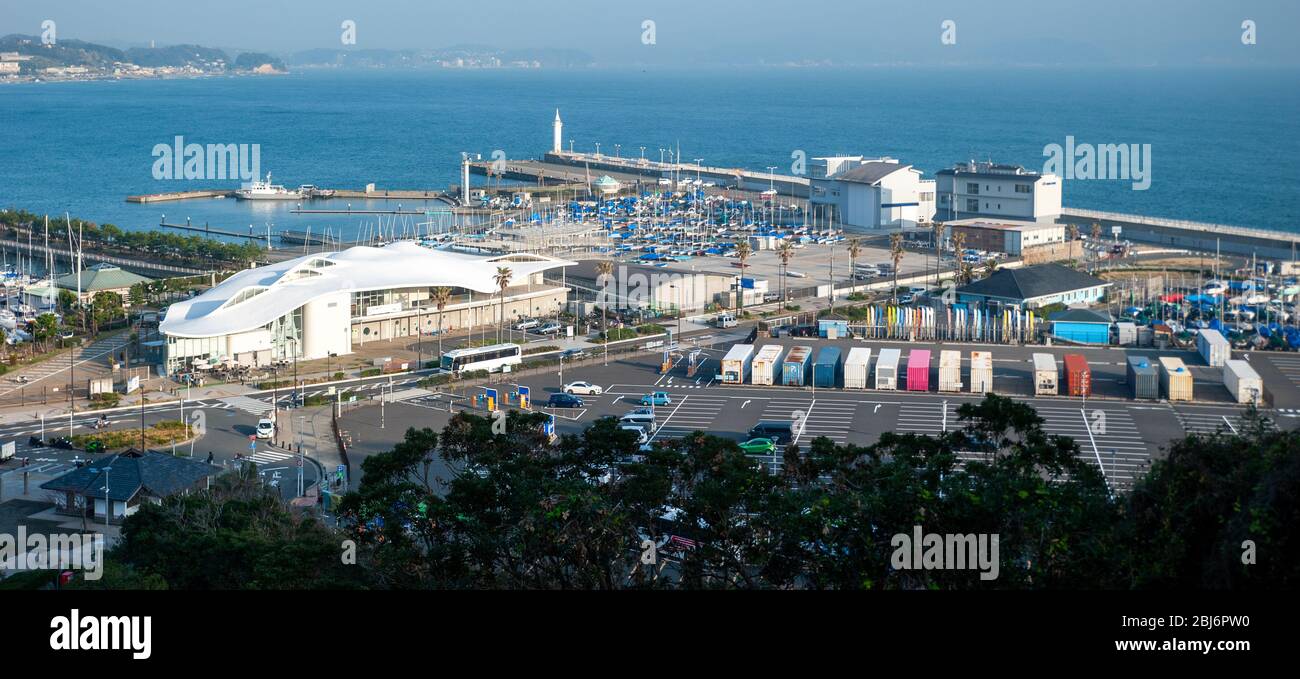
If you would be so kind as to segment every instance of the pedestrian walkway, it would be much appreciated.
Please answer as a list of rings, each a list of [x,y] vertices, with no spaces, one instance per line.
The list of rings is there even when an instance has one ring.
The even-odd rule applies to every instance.
[[[295,458],[295,454],[286,453],[267,449],[244,455],[240,458],[240,462],[247,461],[253,462],[260,465],[264,465],[281,462]]]
[[[269,412],[273,410],[273,406],[268,402],[245,396],[235,396],[221,399],[220,402],[232,406],[236,409],[255,415],[261,415]]]
[[[70,358],[66,356],[56,356],[31,366],[14,371],[6,378],[10,383],[0,387],[0,397],[26,387],[30,387],[44,379],[64,372],[77,365],[100,358],[126,345],[130,340],[129,333],[123,332],[97,341],[87,346],[73,349]],[[26,378],[26,382],[18,382],[22,378]]]

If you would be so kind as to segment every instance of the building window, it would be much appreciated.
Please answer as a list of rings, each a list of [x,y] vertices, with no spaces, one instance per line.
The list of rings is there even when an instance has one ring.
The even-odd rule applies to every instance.
[[[967,212],[979,212],[979,203],[978,199],[967,199]]]
[[[966,193],[976,195],[980,194],[980,189],[978,183],[968,183]]]
[[[1032,185],[1016,184],[1015,189],[1016,193],[1020,193],[1027,194],[1032,192]]]

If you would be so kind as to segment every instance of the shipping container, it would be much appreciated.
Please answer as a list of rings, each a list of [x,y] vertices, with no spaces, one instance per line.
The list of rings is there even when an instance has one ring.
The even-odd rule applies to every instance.
[[[1116,324],[1117,332],[1117,344],[1121,346],[1131,346],[1137,344],[1138,337],[1138,333],[1136,324],[1128,322],[1120,322]]]
[[[1036,395],[1057,395],[1059,391],[1058,383],[1059,377],[1059,370],[1054,356],[1046,353],[1033,353],[1033,377]]]
[[[853,347],[849,352],[844,363],[844,388],[849,389],[867,389],[869,384],[871,349],[864,347]]]
[[[807,384],[811,375],[812,357],[812,346],[800,345],[791,348],[782,366],[782,378],[781,383],[788,386],[803,386]]]
[[[962,386],[961,352],[954,350],[942,350],[939,357],[938,390],[942,392],[961,392]],[[909,389],[911,377],[910,364],[909,360]]]
[[[906,371],[906,391],[928,391],[929,385],[930,361],[931,351],[922,349],[914,349],[909,352]]]
[[[837,386],[840,366],[841,352],[838,347],[828,346],[823,348],[818,352],[813,369],[813,381],[815,387],[833,388]]]
[[[754,344],[735,344],[723,358],[721,364],[721,381],[726,384],[744,384],[749,378],[754,351]]]
[[[1208,366],[1222,367],[1231,357],[1230,345],[1219,331],[1211,329],[1201,329],[1197,336],[1197,350]]]
[[[781,358],[785,349],[779,345],[766,345],[761,347],[753,359],[751,369],[751,380],[753,385],[772,385],[777,383],[781,369]]]
[[[986,351],[972,351],[971,355],[970,378],[971,392],[985,394],[993,391],[993,365],[991,353]]]
[[[1143,356],[1129,356],[1127,360],[1126,379],[1128,383],[1131,395],[1134,399],[1155,400],[1159,399],[1160,393],[1160,376],[1149,357]]]
[[[1262,379],[1246,360],[1227,360],[1224,366],[1223,381],[1236,403],[1261,405],[1263,398],[1263,388]]]
[[[898,388],[901,351],[895,348],[885,348],[880,351],[876,366],[876,389],[894,390]]]
[[[1066,354],[1064,360],[1068,395],[1085,397],[1091,394],[1091,374],[1086,358],[1080,354]]]
[[[1174,357],[1161,357],[1159,361],[1161,370],[1161,386],[1166,397],[1171,401],[1193,401],[1193,377],[1182,359]]]

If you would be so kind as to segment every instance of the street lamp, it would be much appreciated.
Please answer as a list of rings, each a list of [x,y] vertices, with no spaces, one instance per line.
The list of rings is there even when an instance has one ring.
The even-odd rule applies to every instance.
[[[596,151],[596,157],[599,158],[600,156],[600,143],[596,142],[598,143],[595,143]]]
[[[112,466],[106,466],[103,468],[105,488],[105,526],[110,525],[111,509],[111,502],[109,498],[109,472],[111,472]]]

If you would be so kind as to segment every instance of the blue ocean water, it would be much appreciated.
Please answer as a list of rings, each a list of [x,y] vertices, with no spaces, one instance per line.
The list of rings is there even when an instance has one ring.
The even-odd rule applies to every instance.
[[[1079,143],[1152,144],[1152,188],[1133,192],[1130,181],[1066,181],[1065,205],[1282,230],[1300,229],[1300,70],[1190,70],[952,69],[895,68],[878,70],[745,69],[695,72],[563,71],[310,72],[277,77],[9,85],[0,87],[0,206],[76,216],[129,228],[152,228],[165,213],[169,222],[191,219],[220,229],[328,227],[346,235],[366,226],[363,217],[291,216],[292,204],[268,205],[215,200],[139,205],[123,202],[131,194],[239,185],[235,182],[154,180],[152,148],[182,134],[188,143],[261,144],[261,167],[287,186],[309,183],[330,187],[443,188],[456,181],[460,151],[535,158],[549,149],[554,108],[563,112],[565,145],[612,154],[619,143],[621,155],[659,158],[659,148],[681,146],[683,159],[702,158],[710,165],[789,170],[792,152],[891,155],[932,174],[963,159],[990,159],[1042,169],[1044,146],[1074,136]],[[354,208],[395,206],[352,202]]]

